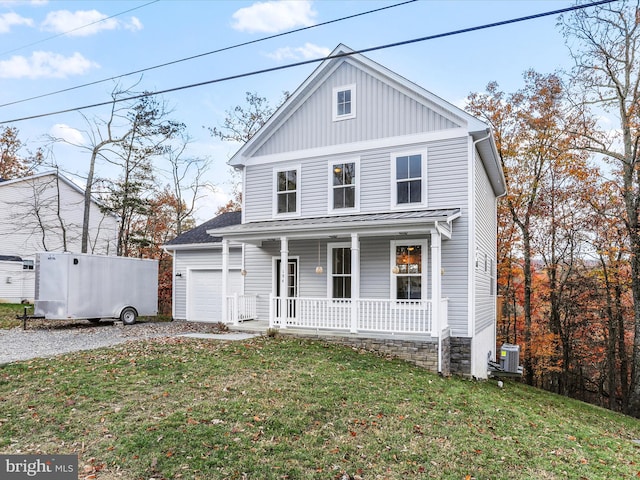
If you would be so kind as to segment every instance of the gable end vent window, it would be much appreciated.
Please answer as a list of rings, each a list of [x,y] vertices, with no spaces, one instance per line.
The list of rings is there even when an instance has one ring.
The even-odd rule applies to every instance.
[[[289,214],[298,212],[298,196],[299,174],[298,169],[290,169],[292,170],[276,171],[276,208],[275,212],[278,214]]]
[[[356,90],[355,85],[346,85],[348,86],[337,87],[333,89],[333,121],[350,119],[356,117]]]

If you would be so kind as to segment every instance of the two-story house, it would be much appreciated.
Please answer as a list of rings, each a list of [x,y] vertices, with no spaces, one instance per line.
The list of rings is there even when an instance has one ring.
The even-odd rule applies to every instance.
[[[84,206],[84,190],[69,179],[55,171],[46,171],[26,177],[0,181],[0,301],[7,302],[34,301],[35,275],[34,269],[36,253],[44,251],[61,251],[80,252]],[[90,206],[89,253],[104,254],[115,254],[115,246],[117,241],[118,217],[104,212],[97,200],[92,199]]]
[[[487,360],[494,358],[496,346],[496,201],[505,191],[505,180],[489,126],[412,82],[340,44],[299,87],[256,134],[228,162],[242,173],[243,205],[241,223],[207,231],[218,239],[222,320],[231,321],[252,317],[269,321],[271,327],[319,332],[341,332],[347,338],[384,338],[391,342],[415,342],[428,346],[434,370],[487,377]],[[191,264],[176,262],[175,269],[189,292]],[[240,271],[241,283],[233,300],[229,287],[231,266]]]

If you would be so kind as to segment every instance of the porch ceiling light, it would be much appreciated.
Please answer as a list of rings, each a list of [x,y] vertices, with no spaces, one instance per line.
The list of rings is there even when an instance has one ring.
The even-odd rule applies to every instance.
[[[322,274],[323,272],[323,267],[319,265],[318,265],[315,270],[316,274]]]

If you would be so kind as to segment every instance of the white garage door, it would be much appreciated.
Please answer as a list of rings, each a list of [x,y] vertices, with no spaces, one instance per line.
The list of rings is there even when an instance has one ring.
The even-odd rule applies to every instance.
[[[222,279],[222,274],[221,270],[190,270],[188,280],[188,301],[187,306],[188,320],[195,321],[217,322],[222,321],[222,297],[221,293]],[[227,291],[229,295],[241,292],[242,277],[239,270],[229,270],[229,276],[227,286]]]

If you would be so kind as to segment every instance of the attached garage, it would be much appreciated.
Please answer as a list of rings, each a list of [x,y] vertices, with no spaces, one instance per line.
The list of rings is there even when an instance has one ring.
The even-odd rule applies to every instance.
[[[220,291],[222,283],[222,271],[219,269],[190,269],[187,273],[187,291],[188,295],[187,306],[187,319],[192,321],[209,322],[217,322],[222,321],[222,296]],[[242,277],[240,269],[230,269],[227,282],[227,295],[242,294]]]
[[[167,243],[164,247],[173,257],[173,281],[172,314],[174,319],[205,322],[222,322],[222,257],[221,238],[208,235],[207,230],[241,223],[241,212],[230,212],[222,214],[179,236]],[[227,295],[242,294],[244,277],[240,274],[243,267],[243,247],[239,245],[229,245]]]

